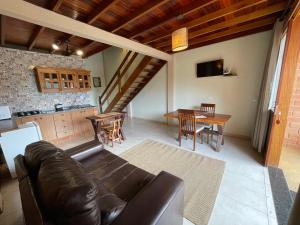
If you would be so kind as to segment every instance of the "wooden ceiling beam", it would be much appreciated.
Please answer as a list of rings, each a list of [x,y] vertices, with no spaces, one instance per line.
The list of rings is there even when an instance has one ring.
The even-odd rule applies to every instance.
[[[201,47],[217,43],[230,40],[233,39],[253,34],[270,30],[274,27],[273,26],[272,24],[257,28],[250,30],[249,30],[242,32],[234,34],[227,36],[222,37],[205,42],[201,42],[201,43],[190,46],[186,49],[182,51],[185,51]],[[169,50],[168,53],[173,53],[172,50]]]
[[[104,3],[99,6],[99,7],[95,9],[93,13],[90,14],[92,15],[88,17],[86,21],[87,24],[91,24],[95,22],[99,17],[105,13],[107,9],[110,9],[108,8],[112,6],[112,5],[118,1],[118,0],[107,0],[103,1]]]
[[[98,53],[112,46],[104,44],[103,45],[95,48],[91,50],[85,54],[84,53],[84,58],[86,58],[90,56]]]
[[[255,6],[256,5],[263,3],[261,2],[266,2],[266,0],[243,0],[231,5],[231,6],[224,8],[221,9],[205,15],[198,18],[185,23],[181,24],[181,27],[184,27],[191,28],[208,22],[225,16],[229,14],[234,13],[243,9]],[[142,43],[147,44],[158,40],[167,37],[169,37],[172,33],[174,31],[179,28],[174,28],[164,33],[159,33],[159,34],[148,38],[144,40],[142,40]]]
[[[162,5],[169,1],[170,0],[151,0],[148,4],[142,5],[144,6],[136,10],[124,20],[114,27],[111,31],[109,31],[114,33],[118,31],[127,25],[136,20],[140,18],[145,15],[151,11],[156,9]]]
[[[178,11],[174,11],[173,13],[169,15],[165,18],[163,18],[159,21],[154,24],[155,25],[150,25],[150,26],[144,29],[138,29],[138,32],[135,32],[129,35],[128,37],[132,39],[134,39],[139,36],[154,29],[164,25],[177,18],[179,14],[179,12]],[[211,0],[206,3],[203,4],[201,1],[195,1],[188,5],[180,9],[180,15],[183,16],[192,13],[205,7],[209,5],[218,1],[219,0]]]
[[[137,10],[127,18],[121,22],[113,28],[109,30],[110,32],[114,33],[120,30],[127,25],[150,12],[150,11],[155,9],[169,1],[170,0],[153,0],[139,9]],[[95,43],[96,42],[92,42],[82,47],[82,49],[88,48],[90,45]]]
[[[137,42],[121,36],[108,32],[104,30],[88,24],[75,20],[71,18],[54,12],[30,3],[25,1],[17,0],[11,0],[9,1],[0,1],[0,14],[11,17],[31,23],[46,27],[60,32],[67,33],[86,39],[91,40],[109,45],[112,45],[121,48],[125,48],[129,50],[153,57],[171,62],[173,58],[168,54],[146,45]]]
[[[234,17],[234,18],[202,29],[194,31],[195,32],[189,32],[188,37],[189,35],[189,39],[192,39],[196,37],[223,29],[229,27],[239,24],[251,21],[252,20],[261,18],[281,11],[285,8],[285,2],[281,2],[270,6],[253,12],[254,13],[249,13],[238,17]],[[167,40],[167,41],[157,43],[159,44],[152,45],[156,48],[161,48],[165,46],[167,46],[171,44],[171,40]]]
[[[40,35],[45,29],[45,27],[41,26],[37,26],[33,33],[32,34],[29,40],[28,50],[32,50],[32,49],[36,43],[37,40]],[[58,11],[59,8],[63,2],[63,0],[56,0],[56,2],[54,2],[50,8],[51,10],[55,12]]]
[[[224,37],[235,34],[262,27],[274,24],[277,18],[276,16],[272,16],[274,17],[269,17],[258,21],[247,23],[247,24],[236,27],[234,27],[230,29],[209,35],[205,35],[200,37],[195,38],[189,41],[189,46],[197,45],[201,43],[210,41],[216,39]],[[171,46],[170,44],[167,48],[163,48],[162,50],[167,52],[171,50]]]
[[[5,41],[6,27],[6,19],[4,15],[0,15],[0,32],[1,32],[0,36],[1,34],[0,38],[0,42],[1,46],[4,46],[5,45]]]

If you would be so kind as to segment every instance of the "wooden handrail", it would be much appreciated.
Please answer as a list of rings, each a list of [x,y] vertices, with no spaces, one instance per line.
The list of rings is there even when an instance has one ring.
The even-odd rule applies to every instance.
[[[102,104],[104,104],[115,88],[122,79],[123,77],[126,73],[129,68],[138,54],[139,53],[133,53],[135,54],[131,57],[130,61],[129,61],[124,69],[118,77],[118,78],[111,88],[110,89],[106,95],[102,102]]]
[[[128,89],[134,81],[140,74],[143,70],[148,64],[151,60],[153,58],[149,56],[145,56],[141,61],[134,71],[132,73],[125,83],[121,89],[121,92],[118,93],[113,100],[105,110],[105,112],[107,112],[111,111],[114,105],[115,105]]]
[[[100,97],[102,99],[105,94],[109,88],[111,84],[112,84],[114,79],[117,77],[120,72],[120,71],[124,65],[128,58],[132,52],[133,51],[128,51],[126,55],[122,61],[120,65],[113,76],[103,92]]]

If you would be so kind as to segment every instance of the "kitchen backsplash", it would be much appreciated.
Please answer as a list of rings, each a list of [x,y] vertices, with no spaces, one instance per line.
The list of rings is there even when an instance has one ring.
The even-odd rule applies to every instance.
[[[40,53],[4,48],[0,47],[0,105],[9,105],[12,111],[13,112],[24,111],[28,111],[36,109],[41,110],[45,110],[54,109],[54,104],[61,103],[65,106],[88,104],[90,101],[88,93],[84,93],[80,92],[76,93],[42,93],[38,91],[34,69],[33,71],[31,66],[47,66],[52,67],[79,68],[83,68],[85,60],[75,56],[62,56]]]

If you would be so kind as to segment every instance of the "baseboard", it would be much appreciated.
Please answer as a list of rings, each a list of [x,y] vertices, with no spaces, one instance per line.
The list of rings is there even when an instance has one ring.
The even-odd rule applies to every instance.
[[[252,139],[248,136],[244,135],[236,134],[225,132],[224,133],[225,136],[237,138],[246,140],[250,140]]]

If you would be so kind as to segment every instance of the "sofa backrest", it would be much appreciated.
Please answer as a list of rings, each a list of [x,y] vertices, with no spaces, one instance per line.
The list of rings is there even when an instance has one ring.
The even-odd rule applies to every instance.
[[[46,224],[48,220],[53,224],[76,225],[101,225],[101,215],[97,203],[97,186],[89,176],[84,171],[81,167],[80,163],[72,159],[61,150],[49,143],[42,141],[27,146],[25,150],[25,157],[19,156],[15,159],[20,189],[22,203],[25,219],[27,225],[39,225]],[[31,220],[33,212],[35,216],[36,220]]]

